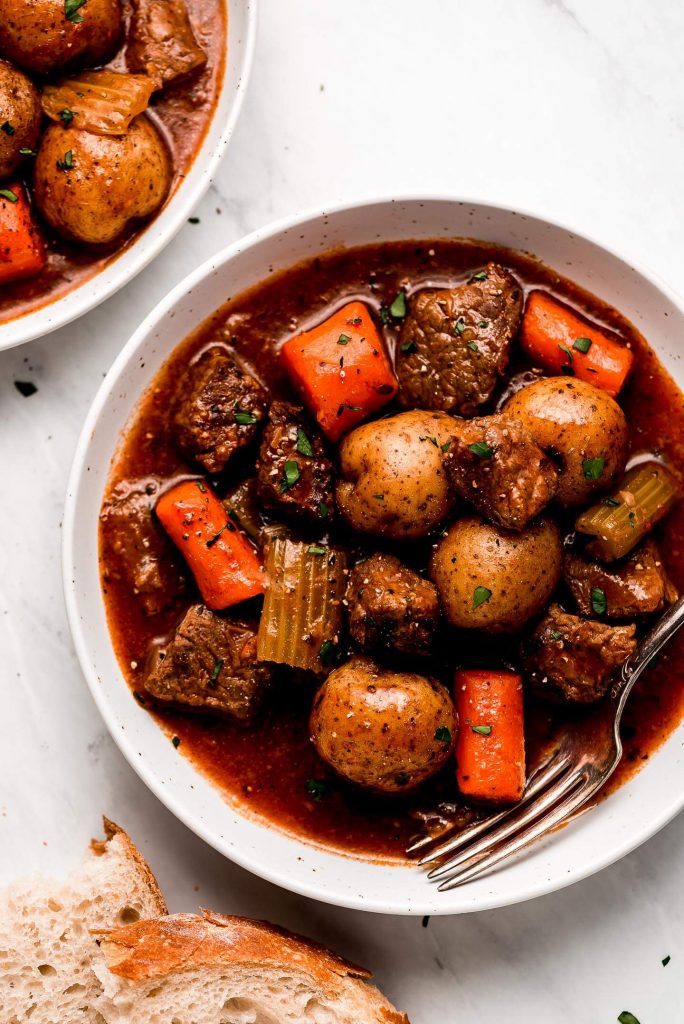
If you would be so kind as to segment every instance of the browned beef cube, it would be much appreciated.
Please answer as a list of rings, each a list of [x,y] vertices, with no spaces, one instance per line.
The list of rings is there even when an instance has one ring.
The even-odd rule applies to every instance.
[[[458,427],[443,460],[448,479],[454,491],[462,498],[468,501],[485,517],[507,529],[522,530],[545,506],[554,496],[558,485],[558,473],[552,462],[536,444],[531,436],[519,421],[499,414],[458,422]]]
[[[302,515],[311,521],[330,521],[334,507],[333,466],[327,456],[319,433],[306,417],[302,408],[284,401],[277,401],[272,404],[264,432],[257,465],[257,493],[266,506],[284,512]]]
[[[582,615],[593,615],[592,592],[599,592],[598,601],[606,604],[602,616],[612,620],[624,620],[659,611],[676,600],[678,593],[668,577],[655,542],[648,538],[624,560],[607,566],[594,561],[574,552],[567,552],[564,561],[564,577]]]
[[[199,603],[189,609],[169,642],[154,650],[145,682],[146,691],[160,702],[187,710],[224,715],[246,722],[251,721],[259,711],[271,678],[271,667],[257,662],[257,633],[249,626],[213,612]]]
[[[233,453],[248,444],[255,436],[259,423],[265,415],[267,404],[266,392],[259,382],[223,349],[213,346],[197,362],[192,364],[186,376],[181,382],[174,420],[178,443],[185,454],[199,463],[210,473],[222,472]]]
[[[184,578],[174,549],[152,512],[159,494],[160,482],[152,478],[137,480],[120,482],[104,503],[100,514],[103,542],[103,561],[105,580],[121,580],[136,596],[146,614],[150,615],[158,613],[169,607],[184,588]]]
[[[565,613],[558,605],[552,605],[526,645],[523,654],[528,681],[538,694],[552,700],[584,704],[594,702],[602,698],[607,691],[610,676],[636,648],[635,625],[613,626]]]
[[[491,263],[468,282],[450,290],[420,291],[410,302],[409,314],[401,332],[398,363],[399,401],[405,406],[472,416],[491,396],[508,363],[511,344],[519,329],[523,303],[523,290],[513,275],[498,264]]]
[[[207,55],[196,39],[184,0],[134,0],[126,56],[128,70],[147,74],[160,88],[206,65]]]
[[[434,585],[406,567],[394,556],[377,553],[352,569],[346,595],[351,636],[358,645],[365,649],[372,650],[392,648],[401,653],[412,655],[429,655],[440,614],[439,603]]]

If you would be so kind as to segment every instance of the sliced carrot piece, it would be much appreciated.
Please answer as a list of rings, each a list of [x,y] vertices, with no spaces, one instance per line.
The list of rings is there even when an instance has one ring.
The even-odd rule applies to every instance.
[[[36,276],[46,265],[45,245],[41,234],[32,217],[26,193],[22,185],[15,183],[0,188],[0,284]]]
[[[457,778],[460,791],[472,801],[492,804],[506,804],[518,801],[522,796],[525,784],[525,752],[522,679],[520,675],[506,671],[462,670],[455,674],[455,701],[459,719],[459,730],[456,744]]]
[[[206,482],[199,480],[187,480],[175,486],[161,496],[155,507],[157,516],[171,538],[183,554],[193,574],[206,605],[213,610],[223,609],[265,592],[265,575],[254,547],[229,518],[224,507]]]
[[[554,372],[573,375],[604,390],[614,397],[619,393],[630,371],[633,361],[633,354],[612,332],[591,322],[544,291],[536,290],[529,294],[522,323],[521,338],[522,347],[534,363]]]
[[[288,340],[282,348],[280,357],[287,372],[324,433],[333,442],[390,401],[396,393],[398,386],[380,334],[366,305],[355,300],[345,306],[320,325]]]

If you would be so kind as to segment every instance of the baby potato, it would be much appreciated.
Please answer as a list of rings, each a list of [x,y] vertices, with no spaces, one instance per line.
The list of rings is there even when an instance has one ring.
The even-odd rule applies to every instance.
[[[604,391],[576,378],[555,377],[541,379],[517,392],[504,406],[503,413],[521,421],[541,448],[561,461],[557,499],[565,508],[590,504],[598,494],[608,491],[624,470],[627,452],[628,432],[625,416],[617,402]]]
[[[363,425],[352,431],[340,445],[340,478],[337,484],[337,504],[344,518],[356,530],[395,539],[423,537],[447,515],[453,503],[442,464],[442,446],[448,444],[454,433],[455,421],[444,413],[413,410]]]
[[[14,173],[24,160],[21,149],[33,150],[39,138],[42,117],[42,113],[39,93],[29,78],[7,61],[0,59],[0,139],[0,179],[8,177]]]
[[[120,0],[89,0],[79,6],[72,0],[69,5],[63,0],[0,0],[0,49],[10,60],[34,74],[45,75],[76,67],[93,66],[106,63],[117,49],[123,26]]]
[[[412,673],[392,672],[380,668],[369,658],[356,656],[330,674],[315,696],[310,719],[311,738],[319,755],[342,777],[357,785],[378,793],[401,794],[412,791],[441,768],[451,755],[456,729],[454,706],[447,690],[441,683]]]
[[[436,548],[431,561],[430,574],[437,587],[445,616],[453,626],[466,629],[480,629],[503,633],[515,633],[544,608],[560,580],[562,564],[562,542],[559,530],[553,521],[539,518],[520,532],[512,533],[473,515],[456,521]]]
[[[107,246],[119,240],[134,221],[153,215],[163,203],[170,189],[172,174],[171,160],[165,144],[150,120],[142,114],[132,121],[128,132],[122,136],[101,136],[74,128],[52,124],[46,129],[35,165],[34,197],[40,212],[61,237],[91,246]]]

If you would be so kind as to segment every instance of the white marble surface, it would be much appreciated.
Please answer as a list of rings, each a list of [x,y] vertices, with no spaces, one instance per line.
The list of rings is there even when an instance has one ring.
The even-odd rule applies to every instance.
[[[188,225],[160,259],[126,290],[79,323],[38,342],[0,355],[0,467],[0,882],[31,869],[64,870],[75,863],[104,811],[129,829],[157,871],[173,910],[201,905],[264,917],[306,932],[373,968],[387,993],[419,1023],[610,1024],[627,1008],[644,1024],[674,1024],[682,1020],[684,945],[684,819],[680,818],[630,858],[580,885],[526,905],[468,917],[430,920],[392,919],[332,909],[277,890],[231,865],[188,832],[147,791],[109,740],[87,691],[67,633],[60,582],[60,519],[67,474],[79,427],[100,380],[134,327],[173,284],[208,255],[252,228],[308,205],[372,193],[439,192],[489,198],[537,210],[604,238],[684,289],[681,192],[684,167],[684,8],[679,0],[516,0],[492,0],[482,5],[441,0],[263,0],[255,71],[242,119],[216,186],[200,206],[201,225]],[[35,381],[39,393],[23,399],[12,385],[15,379]]]

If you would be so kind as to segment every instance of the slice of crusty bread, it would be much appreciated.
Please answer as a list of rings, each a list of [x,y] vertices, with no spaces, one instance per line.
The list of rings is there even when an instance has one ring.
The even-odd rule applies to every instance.
[[[98,951],[97,940],[90,930],[108,928],[167,913],[165,902],[152,873],[126,833],[105,818],[105,841],[92,841],[90,851],[83,865],[64,883],[39,877],[16,883],[0,894],[0,1022],[8,1024],[102,1024],[102,1019],[94,1004],[101,986],[91,966],[91,959]]]
[[[408,1018],[396,1011],[373,986],[366,983],[370,973],[351,964],[318,945],[261,922],[238,917],[226,917],[205,911],[203,916],[180,914],[119,928],[102,937],[99,963],[94,964],[104,990],[96,1004],[107,1024],[324,1024],[408,1024]]]

